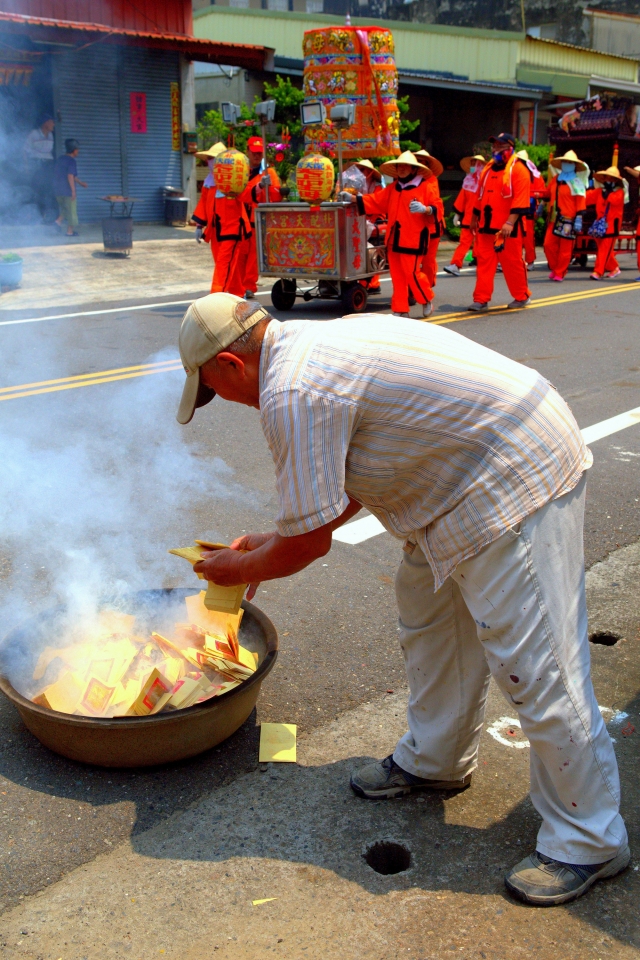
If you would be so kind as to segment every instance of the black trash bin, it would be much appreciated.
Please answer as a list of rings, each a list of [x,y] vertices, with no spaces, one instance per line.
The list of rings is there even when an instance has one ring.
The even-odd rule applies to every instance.
[[[135,198],[112,196],[100,198],[110,204],[110,216],[102,219],[103,244],[105,252],[122,254],[127,256],[131,253],[133,226],[132,210]]]
[[[189,198],[182,196],[182,189],[167,186],[163,188],[165,220],[166,225],[186,225],[188,218],[188,210]]]

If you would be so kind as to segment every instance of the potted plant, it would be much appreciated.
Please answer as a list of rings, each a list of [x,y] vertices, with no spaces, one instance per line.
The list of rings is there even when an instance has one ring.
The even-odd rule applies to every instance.
[[[23,261],[21,257],[14,253],[8,253],[4,254],[0,254],[0,287],[14,288],[19,286],[22,279],[23,265]]]

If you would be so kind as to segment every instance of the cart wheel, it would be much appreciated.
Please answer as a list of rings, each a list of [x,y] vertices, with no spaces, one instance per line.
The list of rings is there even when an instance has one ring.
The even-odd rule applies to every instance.
[[[356,313],[363,312],[367,305],[368,296],[366,288],[357,282],[347,284],[343,284],[341,290],[341,299],[343,307],[346,313]]]
[[[296,297],[296,280],[279,280],[272,286],[271,297],[272,303],[275,309],[283,311],[287,311],[291,309],[295,303]]]

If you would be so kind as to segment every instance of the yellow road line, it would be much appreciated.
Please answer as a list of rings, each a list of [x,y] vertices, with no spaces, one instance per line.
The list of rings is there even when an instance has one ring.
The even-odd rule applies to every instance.
[[[182,369],[182,363],[177,359],[146,364],[142,364],[62,378],[0,388],[0,401],[20,398],[83,387],[96,384],[107,383],[176,370]],[[569,293],[535,300],[524,310],[575,302],[632,290],[640,290],[640,284],[624,283],[601,289]],[[440,325],[483,317],[520,312],[516,310],[511,310],[505,305],[501,305],[480,314],[468,311],[461,311],[440,315],[426,321],[435,325]]]
[[[526,310],[565,303],[570,303],[602,296],[634,290],[640,290],[640,284],[630,283],[624,283],[603,289],[591,290],[587,292],[577,292],[534,300],[526,307],[521,309]],[[486,312],[477,313],[468,310],[448,314],[440,315],[426,321],[438,325],[481,317],[485,317],[505,313],[517,313],[518,309],[510,309],[506,304],[490,309]]]
[[[14,391],[60,384],[76,381],[100,378],[110,375],[115,375],[128,372],[149,370],[157,368],[164,368],[168,366],[172,367],[179,362],[177,358],[169,360],[112,369],[104,371],[100,371],[67,377],[0,388],[0,394],[14,392]]]
[[[96,374],[86,378],[65,378],[59,381],[49,381],[50,386],[43,386],[36,389],[29,389],[38,387],[38,384],[26,384],[12,388],[13,392],[0,395],[0,401],[14,399],[77,388],[97,384],[107,383],[177,370],[183,369],[180,361],[171,361],[172,367],[167,361],[161,365],[142,365],[132,368],[120,368],[124,370],[130,369],[134,372],[120,373],[113,371],[105,371],[100,374]],[[110,377],[110,373],[118,374]]]

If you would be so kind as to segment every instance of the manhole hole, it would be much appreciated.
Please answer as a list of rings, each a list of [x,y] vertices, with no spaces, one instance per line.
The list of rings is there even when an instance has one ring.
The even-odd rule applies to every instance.
[[[411,865],[412,859],[410,850],[403,844],[392,841],[377,841],[370,846],[363,855],[365,862],[376,872],[383,875],[393,875],[407,870]]]
[[[621,638],[621,635],[606,631],[596,631],[589,636],[589,641],[594,644],[598,645],[611,646],[615,645]]]

